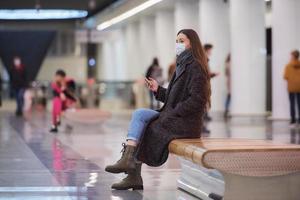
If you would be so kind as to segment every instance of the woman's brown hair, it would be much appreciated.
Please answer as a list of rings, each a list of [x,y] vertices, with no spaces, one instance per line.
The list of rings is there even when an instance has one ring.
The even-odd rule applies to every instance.
[[[204,73],[204,77],[206,78],[206,85],[205,83],[203,94],[206,100],[207,104],[207,105],[206,109],[210,108],[211,104],[211,99],[210,101],[211,94],[210,75],[208,64],[208,59],[206,54],[203,48],[202,44],[198,35],[193,29],[182,29],[184,30],[180,30],[177,35],[181,34],[181,33],[187,36],[187,37],[190,41],[191,49],[193,57],[199,64],[201,69],[201,72]]]

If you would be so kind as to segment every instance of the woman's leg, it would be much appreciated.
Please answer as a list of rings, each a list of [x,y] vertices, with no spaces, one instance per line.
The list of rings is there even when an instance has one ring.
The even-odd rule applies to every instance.
[[[137,109],[137,110],[133,112],[132,118],[129,126],[127,138],[127,145],[136,146],[139,141],[141,136],[143,133],[145,128],[150,121],[150,120],[159,115],[159,112],[149,109]]]
[[[135,157],[136,147],[145,128],[151,119],[159,114],[158,112],[153,110],[147,109],[138,109],[133,113],[131,121],[129,127],[127,138],[127,145],[123,144],[124,147],[122,151],[123,153],[121,159],[116,162],[115,164],[107,166],[105,169],[107,172],[114,173],[128,172],[136,171],[136,162]]]
[[[129,126],[127,138],[127,145],[124,145],[123,155],[120,160],[115,163],[114,165],[110,165],[105,168],[105,171],[112,173],[116,173],[127,172],[128,176],[119,183],[113,184],[111,188],[119,190],[130,189],[143,189],[143,181],[141,175],[141,169],[142,163],[135,160],[135,155],[136,147],[146,127],[150,120],[159,115],[159,112],[149,109],[138,109],[133,113],[131,121]]]

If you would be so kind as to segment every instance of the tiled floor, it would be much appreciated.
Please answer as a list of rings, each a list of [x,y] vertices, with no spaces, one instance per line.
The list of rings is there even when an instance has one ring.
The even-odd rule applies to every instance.
[[[143,166],[144,191],[111,191],[110,185],[119,180],[125,175],[114,175],[104,172],[105,165],[115,161],[120,157],[121,144],[124,139],[130,118],[130,112],[121,112],[113,113],[112,118],[102,124],[92,125],[73,123],[73,131],[66,129],[64,124],[57,135],[48,132],[50,121],[47,113],[36,113],[26,119],[14,117],[10,111],[0,111],[0,199],[20,199],[41,200],[48,199],[55,200],[74,199],[121,200],[191,200],[198,199],[176,188],[176,180],[180,173],[179,163],[175,157],[171,156],[166,164],[158,168],[154,168]],[[271,122],[263,119],[237,119],[226,122],[221,118],[215,117],[209,125],[212,132],[208,137],[224,137],[270,139],[287,143],[300,143],[300,129],[290,128],[286,121]]]

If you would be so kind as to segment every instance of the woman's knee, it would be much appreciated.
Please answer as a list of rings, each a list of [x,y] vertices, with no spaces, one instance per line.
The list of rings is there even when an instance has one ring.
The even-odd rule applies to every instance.
[[[147,119],[149,116],[149,112],[151,112],[151,110],[143,108],[139,108],[141,109],[138,109],[133,112],[133,116],[131,116],[135,119],[143,121],[147,121]]]
[[[146,109],[140,108],[141,109],[137,109],[133,112],[132,116],[133,114],[133,118],[141,118],[142,117],[144,112],[145,112]]]

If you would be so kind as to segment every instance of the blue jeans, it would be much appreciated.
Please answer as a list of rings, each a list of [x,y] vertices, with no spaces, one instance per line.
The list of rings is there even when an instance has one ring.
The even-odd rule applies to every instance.
[[[24,97],[25,89],[21,88],[17,88],[19,89],[15,89],[15,97],[17,106],[16,110],[16,114],[22,114],[23,110],[24,101]]]
[[[145,128],[150,121],[150,120],[159,115],[159,112],[149,109],[138,109],[134,111],[132,117],[129,127],[128,131],[127,140],[133,140],[137,142],[139,141],[141,136],[143,133]]]

